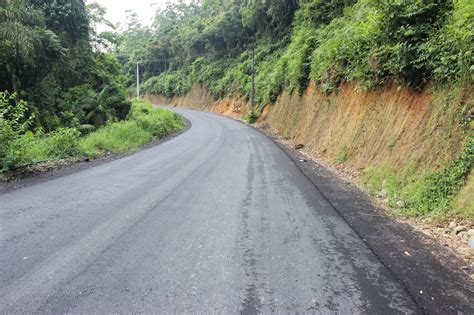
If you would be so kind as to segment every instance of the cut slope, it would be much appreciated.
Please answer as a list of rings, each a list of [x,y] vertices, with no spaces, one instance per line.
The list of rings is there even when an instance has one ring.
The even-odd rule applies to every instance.
[[[304,144],[310,153],[320,156],[335,163],[344,163],[361,171],[376,168],[385,172],[383,176],[392,178],[395,183],[389,183],[385,180],[372,183],[373,189],[387,189],[392,203],[405,197],[408,201],[414,195],[421,194],[424,183],[420,181],[429,173],[440,170],[457,157],[458,153],[467,145],[468,137],[472,135],[472,127],[466,126],[467,119],[474,107],[473,93],[469,86],[446,89],[426,89],[422,92],[418,92],[392,84],[366,91],[353,84],[347,83],[342,86],[338,92],[328,95],[320,91],[310,84],[302,95],[282,93],[274,104],[265,106],[258,123],[266,125],[285,137]],[[148,99],[153,102],[216,112],[232,116],[243,115],[250,108],[245,99],[234,97],[225,97],[215,101],[203,86],[195,84],[186,96],[169,98],[147,95]],[[474,214],[472,203],[464,202],[463,197],[455,205],[469,208],[456,211],[465,217],[472,219]],[[443,212],[451,209],[442,209]]]

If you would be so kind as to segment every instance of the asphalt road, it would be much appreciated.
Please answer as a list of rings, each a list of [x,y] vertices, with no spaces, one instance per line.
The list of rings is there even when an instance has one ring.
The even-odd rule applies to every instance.
[[[0,195],[0,313],[35,313],[175,312],[262,313],[277,312],[394,314],[419,312],[413,301],[386,269],[278,146],[259,132],[237,121],[207,113],[179,110],[193,125],[188,131],[164,143],[118,160]]]

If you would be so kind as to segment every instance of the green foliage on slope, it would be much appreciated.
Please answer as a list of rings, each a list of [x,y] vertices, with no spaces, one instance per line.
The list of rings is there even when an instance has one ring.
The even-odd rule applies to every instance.
[[[400,208],[399,202],[402,202],[402,213],[414,216],[431,214],[442,217],[448,212],[453,209],[453,198],[464,186],[472,169],[474,158],[474,140],[471,139],[456,158],[442,169],[437,171],[428,171],[420,175],[415,168],[409,168],[402,173],[388,167],[372,166],[365,169],[363,179],[370,192],[377,194],[382,190],[386,191],[389,204],[394,207]],[[461,210],[456,214],[464,218],[469,219],[474,216],[474,209],[471,204],[470,206],[457,207]]]
[[[149,37],[142,58],[150,60],[164,58],[159,69],[151,62],[144,65],[147,81],[143,86],[144,91],[168,96],[185,94],[195,82],[203,83],[215,97],[234,94],[249,96],[251,69],[251,49],[255,49],[256,63],[256,99],[262,105],[271,103],[281,91],[302,93],[311,79],[327,92],[334,91],[344,81],[356,81],[367,88],[393,81],[414,89],[422,89],[428,81],[441,84],[458,80],[472,80],[474,29],[474,8],[471,0],[409,0],[405,1],[345,0],[330,1],[318,0],[303,0],[288,3],[287,11],[283,9],[281,2],[273,1],[234,2],[204,1],[202,5],[171,5],[157,15],[155,26],[147,30]]]

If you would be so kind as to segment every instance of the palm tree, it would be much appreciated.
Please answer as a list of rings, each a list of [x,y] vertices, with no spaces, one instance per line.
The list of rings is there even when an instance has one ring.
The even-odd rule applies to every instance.
[[[114,117],[112,110],[107,101],[108,91],[108,87],[104,87],[98,95],[87,97],[84,100],[83,109],[87,112],[86,119],[97,128],[103,125]]]

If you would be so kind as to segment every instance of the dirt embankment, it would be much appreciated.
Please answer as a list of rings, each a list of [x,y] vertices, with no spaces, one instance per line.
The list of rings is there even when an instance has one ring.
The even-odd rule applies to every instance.
[[[389,165],[395,169],[410,167],[435,169],[447,164],[464,145],[465,139],[459,119],[459,111],[466,106],[466,102],[472,102],[473,94],[469,89],[461,89],[434,91],[427,89],[422,93],[392,85],[388,85],[367,91],[362,91],[355,84],[346,84],[339,91],[328,96],[310,85],[302,96],[294,94],[282,93],[275,104],[263,108],[258,123],[270,127],[285,138],[304,144],[308,152],[328,160],[334,160],[341,156],[353,168],[361,170],[369,165]],[[249,107],[248,102],[238,97],[226,97],[215,101],[202,85],[195,84],[187,95],[170,98],[148,95],[146,99],[153,102],[216,112],[231,116],[242,116]]]
[[[313,85],[309,85],[302,95],[282,93],[274,104],[263,107],[257,124],[268,127],[285,138],[304,145],[306,153],[330,163],[341,162],[356,173],[371,165],[391,168],[398,172],[409,169],[424,170],[439,169],[451,161],[464,146],[466,141],[465,130],[460,112],[474,113],[474,92],[468,87],[438,90],[427,88],[421,93],[391,84],[366,91],[354,84],[344,84],[337,93],[327,95],[317,90]],[[225,97],[216,101],[202,85],[195,84],[187,95],[169,98],[149,94],[145,98],[153,103],[170,104],[177,106],[215,112],[235,117],[244,115],[251,105],[244,99],[237,97]],[[473,207],[472,198],[473,193],[472,174],[456,202],[460,207]]]
[[[440,169],[454,159],[466,144],[466,122],[463,118],[474,114],[474,91],[468,86],[437,90],[432,88],[427,88],[421,93],[390,84],[367,91],[352,83],[347,83],[340,88],[338,92],[328,95],[323,93],[310,84],[302,95],[282,93],[274,104],[260,108],[260,117],[257,124],[277,132],[287,143],[304,144],[304,154],[324,164],[334,166],[353,179],[359,179],[362,172],[367,166],[386,167],[401,175],[414,171],[420,175],[425,171]],[[170,98],[153,95],[145,95],[146,99],[156,104],[171,104],[177,106],[215,112],[235,117],[243,117],[251,106],[247,100],[237,97],[226,97],[215,100],[202,85],[195,84],[187,95]],[[465,213],[472,213],[474,205],[474,175],[470,174],[465,186],[454,199],[456,207],[462,208]],[[451,235],[446,229],[447,222],[434,230],[433,225],[421,223],[418,228],[429,234],[449,243],[446,234]],[[466,233],[461,237],[454,236],[454,247],[462,247],[467,250]],[[472,226],[474,218],[471,219],[457,224]],[[378,201],[383,205],[388,202],[382,198]],[[468,132],[473,133],[472,123]]]
[[[214,112],[234,117],[242,116],[246,111],[249,105],[246,101],[241,98],[235,97],[225,97],[216,101],[202,85],[194,84],[189,93],[184,96],[175,96],[170,98],[160,95],[155,95],[145,94],[144,99],[154,104],[170,104],[175,106],[200,110]]]

